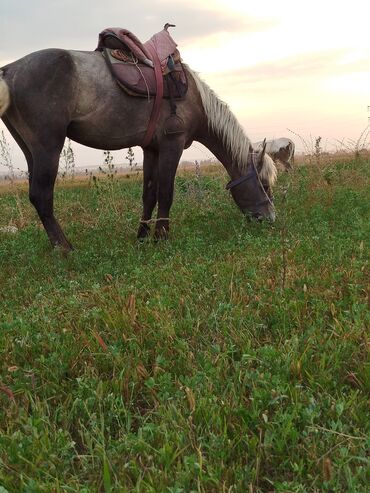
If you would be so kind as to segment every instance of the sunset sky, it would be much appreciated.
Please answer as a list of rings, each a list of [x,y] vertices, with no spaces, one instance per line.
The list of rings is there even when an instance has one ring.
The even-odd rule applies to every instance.
[[[178,26],[170,32],[178,44],[183,58],[230,106],[252,141],[283,136],[293,138],[299,151],[303,149],[300,139],[286,129],[290,129],[309,141],[320,135],[325,149],[334,149],[344,139],[346,143],[358,139],[368,123],[370,100],[370,38],[369,31],[370,5],[367,0],[354,0],[345,4],[334,1],[312,0],[308,1],[186,0],[138,0],[132,1],[112,0],[108,2],[81,0],[0,0],[0,66],[38,49],[53,47],[87,50],[95,48],[98,34],[103,28],[114,26],[124,27],[134,32],[144,41],[161,29],[166,21]],[[102,151],[84,148],[75,144],[77,166],[97,165],[102,162]],[[183,154],[183,159],[205,159],[212,156],[209,152],[197,144]],[[12,140],[16,165],[25,168],[25,162]],[[122,163],[126,152],[114,153],[117,164]],[[141,152],[135,149],[137,160],[141,161]]]

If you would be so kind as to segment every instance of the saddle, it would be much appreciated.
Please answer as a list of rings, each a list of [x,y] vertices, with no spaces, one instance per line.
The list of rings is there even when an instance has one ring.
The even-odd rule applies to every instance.
[[[177,49],[177,45],[168,32],[168,28],[174,26],[167,23],[162,31],[154,35],[144,44],[131,32],[125,29],[117,28],[108,28],[100,33],[96,51],[101,51],[118,85],[130,95],[141,97],[154,98],[154,102],[146,133],[141,147],[145,147],[151,142],[159,116],[162,98],[170,99],[171,115],[171,122],[167,127],[167,133],[175,133],[182,132],[182,121],[176,114],[175,99],[182,99],[186,94],[188,85],[185,71],[181,63],[180,53]]]
[[[102,52],[109,67],[118,85],[130,95],[140,97],[154,97],[158,91],[158,85],[155,75],[155,59],[159,59],[163,89],[163,97],[167,99],[182,99],[187,91],[187,78],[181,62],[181,58],[175,42],[167,30],[172,25],[166,24],[163,30],[151,37],[146,43],[142,43],[134,34],[126,29],[116,28],[108,28],[101,32],[96,50]]]

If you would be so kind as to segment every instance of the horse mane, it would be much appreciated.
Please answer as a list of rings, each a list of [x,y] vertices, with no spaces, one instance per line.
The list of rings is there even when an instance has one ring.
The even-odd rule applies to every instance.
[[[208,122],[209,128],[219,137],[230,153],[235,164],[241,171],[245,171],[248,163],[249,148],[251,143],[240,124],[226,103],[219,99],[215,92],[203,81],[197,73],[186,67],[189,71],[195,82],[201,98],[203,106]]]
[[[209,128],[219,137],[231,155],[233,161],[240,171],[245,173],[248,165],[248,159],[250,152],[251,141],[247,136],[239,122],[226,103],[220,99],[214,91],[202,80],[198,74],[186,66],[186,68],[190,73],[194,81],[199,92],[208,123]],[[260,173],[260,177],[272,185],[276,179],[276,168],[272,159],[265,154],[264,162]]]
[[[272,187],[276,180],[277,176],[277,169],[273,160],[269,155],[265,153],[264,158],[264,162],[262,167],[259,173],[261,179],[266,181],[270,187]]]

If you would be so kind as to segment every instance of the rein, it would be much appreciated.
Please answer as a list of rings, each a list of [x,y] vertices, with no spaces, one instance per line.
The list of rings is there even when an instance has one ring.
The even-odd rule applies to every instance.
[[[260,178],[255,162],[255,153],[253,153],[252,156],[252,163],[260,186],[263,192],[266,197],[267,201],[263,202],[266,203],[270,203],[270,204],[274,211],[275,209],[274,204],[265,190],[265,189]]]

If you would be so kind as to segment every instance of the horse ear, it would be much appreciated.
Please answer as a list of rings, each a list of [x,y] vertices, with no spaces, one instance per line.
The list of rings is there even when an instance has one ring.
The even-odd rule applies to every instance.
[[[260,172],[264,162],[264,158],[266,150],[266,138],[265,138],[262,143],[261,146],[261,150],[259,151],[258,158],[257,163],[258,161],[258,168]]]
[[[263,155],[265,154],[267,142],[266,143],[266,139],[265,137],[262,143],[262,151]]]

